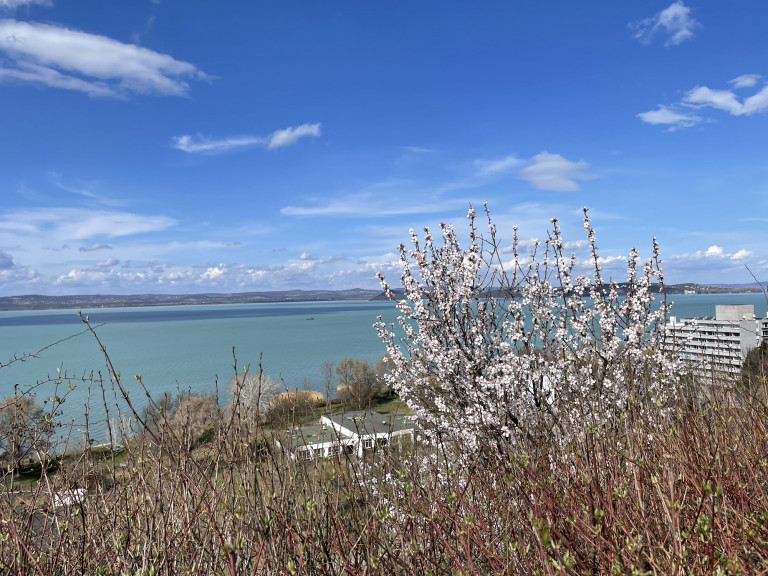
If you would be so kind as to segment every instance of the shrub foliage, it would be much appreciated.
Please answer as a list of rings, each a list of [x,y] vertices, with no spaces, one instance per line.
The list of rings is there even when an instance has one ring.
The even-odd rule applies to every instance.
[[[621,300],[617,286],[602,287],[595,247],[594,277],[568,279],[572,260],[564,259],[556,226],[540,254],[525,261],[513,253],[513,269],[506,278],[493,228],[487,241],[478,238],[471,213],[471,247],[463,252],[449,227],[442,229],[446,244],[402,252],[404,265],[418,264],[404,275],[407,300],[401,305],[405,343],[397,341],[392,327],[378,326],[389,345],[389,380],[416,410],[421,428],[414,445],[378,450],[361,460],[344,452],[332,460],[297,461],[275,446],[268,426],[241,403],[259,402],[242,382],[232,386],[232,408],[212,412],[208,398],[188,398],[185,409],[154,411],[154,424],[132,402],[108,357],[108,376],[79,384],[117,390],[119,401],[109,409],[133,420],[122,452],[92,448],[56,455],[44,436],[35,439],[42,460],[37,467],[6,465],[0,496],[0,572],[11,574],[330,574],[753,574],[768,569],[768,457],[768,410],[764,380],[753,383],[764,392],[745,394],[743,387],[711,385],[702,403],[687,403],[675,395],[674,360],[665,357],[649,295],[651,278],[661,279],[658,256],[640,266],[634,251],[630,256],[629,295]],[[54,401],[45,422],[57,414]],[[58,472],[47,464],[56,457]],[[204,435],[207,443],[189,442]]]

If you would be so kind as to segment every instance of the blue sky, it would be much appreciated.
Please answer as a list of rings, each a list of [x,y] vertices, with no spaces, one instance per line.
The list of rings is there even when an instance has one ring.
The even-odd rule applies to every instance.
[[[469,205],[488,202],[506,247],[514,223],[525,246],[546,236],[550,218],[558,216],[571,249],[586,259],[580,209],[589,206],[606,270],[618,280],[631,247],[648,256],[652,236],[659,237],[668,282],[750,282],[746,264],[760,279],[768,279],[768,33],[768,3],[762,1],[490,2],[361,2],[357,1],[207,2],[197,0],[0,0],[0,295],[25,294],[230,292],[299,288],[377,288],[376,271],[397,279],[396,248],[414,230],[448,221],[462,228]]]

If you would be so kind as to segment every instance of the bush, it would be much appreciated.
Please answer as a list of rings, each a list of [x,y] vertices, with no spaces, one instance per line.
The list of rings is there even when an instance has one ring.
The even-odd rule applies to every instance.
[[[664,353],[666,302],[654,312],[651,291],[664,289],[658,244],[653,240],[651,258],[642,263],[635,248],[628,255],[626,281],[621,285],[603,280],[595,233],[584,209],[584,226],[591,252],[591,275],[577,275],[576,257],[567,253],[556,218],[545,242],[527,256],[522,254],[515,229],[512,246],[503,252],[488,210],[486,237],[480,235],[474,208],[468,214],[470,244],[464,250],[452,225],[441,224],[442,243],[425,227],[423,240],[412,233],[410,250],[401,243],[399,251],[405,297],[399,301],[399,330],[379,320],[378,327],[393,366],[388,378],[391,386],[417,414],[422,426],[443,438],[449,437],[470,454],[489,442],[503,450],[521,436],[556,436],[568,438],[613,422],[634,405],[653,410],[674,400],[681,363]],[[396,298],[384,276],[380,276],[383,288],[392,300]]]
[[[190,450],[211,439],[215,433],[220,421],[220,413],[216,398],[203,392],[198,394],[186,394],[181,396],[178,405],[169,421],[170,425],[186,448]]]
[[[657,356],[660,336],[649,321],[649,276],[661,272],[652,261],[643,276],[629,281],[627,301],[618,299],[618,287],[575,279],[570,286],[582,295],[574,300],[564,279],[557,288],[534,286],[569,270],[556,267],[544,276],[533,271],[503,293],[470,275],[447,230],[449,243],[436,252],[455,264],[430,278],[429,265],[405,279],[410,302],[401,303],[407,347],[399,357],[391,347],[392,382],[405,392],[431,434],[429,443],[418,432],[414,446],[376,450],[360,461],[346,452],[329,461],[297,462],[276,448],[270,432],[258,421],[246,426],[237,393],[208,449],[190,452],[185,437],[166,427],[152,428],[134,407],[109,359],[109,382],[94,381],[96,387],[116,386],[120,410],[136,419],[144,432],[127,441],[119,463],[114,453],[97,462],[93,453],[68,454],[55,476],[42,467],[37,482],[21,485],[9,471],[0,500],[0,567],[12,574],[328,574],[353,576],[367,574],[757,574],[768,570],[768,460],[765,453],[768,419],[764,381],[753,382],[761,394],[743,394],[713,382],[704,407],[673,394],[676,381],[666,373],[673,361]],[[594,294],[594,310],[564,322],[545,314],[551,291],[577,308],[586,294]],[[210,400],[190,397],[178,402],[182,423]],[[281,397],[292,418],[309,395],[295,391]],[[571,401],[584,401],[584,422],[575,421],[561,394]],[[507,296],[522,294],[532,329]],[[451,267],[477,289],[458,281],[441,285],[436,278],[451,278]],[[518,361],[532,368],[516,385],[508,379],[519,371]],[[456,362],[454,369],[435,352],[438,341]],[[472,439],[470,449],[459,443],[461,422]],[[78,490],[92,478],[102,483],[84,496]],[[449,419],[444,425],[428,415],[430,408]],[[668,394],[654,395],[664,381],[673,386]],[[509,347],[499,346],[501,336],[518,337]],[[587,351],[568,350],[567,343],[587,345]],[[496,426],[514,415],[507,433]],[[500,380],[495,397],[489,385],[495,375]],[[403,381],[409,373],[418,379],[412,386]],[[488,275],[501,273],[486,263]],[[470,402],[485,401],[481,411]],[[574,309],[551,307],[550,313]]]
[[[323,395],[317,392],[306,390],[293,389],[283,393],[276,395],[272,398],[267,416],[267,421],[274,426],[281,428],[304,422],[309,419],[313,418],[315,414],[315,408],[323,404]]]
[[[10,462],[13,467],[19,468],[24,458],[31,458],[34,448],[39,446],[49,431],[42,409],[36,397],[30,394],[22,394],[18,393],[0,400],[0,457]]]
[[[741,377],[742,385],[747,389],[753,389],[765,386],[768,375],[768,341],[763,340],[759,346],[750,350],[747,354],[742,367]]]

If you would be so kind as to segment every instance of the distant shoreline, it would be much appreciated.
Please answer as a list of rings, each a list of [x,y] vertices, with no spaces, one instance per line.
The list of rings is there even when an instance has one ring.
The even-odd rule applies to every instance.
[[[104,308],[121,308],[163,306],[206,305],[305,302],[364,301],[389,300],[381,290],[357,289],[347,290],[298,290],[228,293],[183,294],[89,295],[66,295],[62,296],[26,295],[0,297],[0,311],[69,310]],[[721,294],[759,293],[763,290],[755,284],[747,284],[724,286],[705,285],[686,283],[665,286],[667,295],[686,294]],[[396,300],[403,297],[403,290],[393,290]],[[623,283],[618,283],[620,294]]]
[[[148,307],[155,306],[212,305],[292,302],[351,301],[367,301],[375,299],[382,293],[378,290],[351,289],[338,291],[324,290],[297,290],[262,292],[230,293],[184,294],[175,295],[169,294],[107,295],[103,294],[91,295],[68,295],[62,296],[28,295],[0,297],[0,311],[27,311],[40,310]]]

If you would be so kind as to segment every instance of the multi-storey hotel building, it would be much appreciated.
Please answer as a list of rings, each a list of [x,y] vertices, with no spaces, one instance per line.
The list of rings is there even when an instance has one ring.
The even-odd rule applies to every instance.
[[[763,318],[755,318],[753,305],[717,305],[715,317],[679,319],[672,315],[666,325],[667,337],[667,349],[677,351],[682,359],[696,371],[703,374],[737,375],[749,350],[759,345],[764,339],[768,341],[768,314]]]

